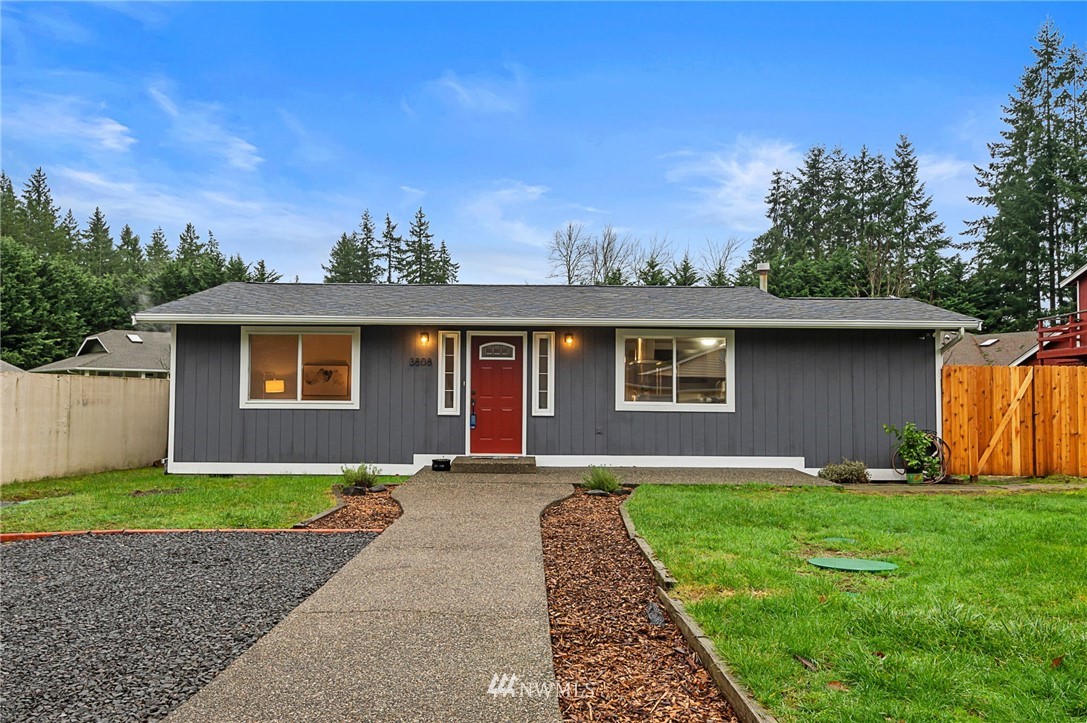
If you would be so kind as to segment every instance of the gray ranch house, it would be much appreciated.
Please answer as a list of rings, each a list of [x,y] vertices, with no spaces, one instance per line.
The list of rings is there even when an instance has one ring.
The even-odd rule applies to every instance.
[[[881,425],[910,422],[939,431],[942,333],[980,327],[978,320],[908,299],[784,299],[756,288],[463,285],[441,286],[229,283],[136,314],[135,321],[172,326],[169,467],[172,473],[336,474],[344,464],[375,463],[386,473],[412,473],[442,455],[534,455],[540,466],[780,467],[812,471],[843,458],[865,460],[876,478],[890,478],[891,441]]]

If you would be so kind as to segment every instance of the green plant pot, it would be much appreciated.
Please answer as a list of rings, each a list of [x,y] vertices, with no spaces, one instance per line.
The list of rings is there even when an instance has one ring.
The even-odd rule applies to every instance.
[[[922,472],[907,472],[905,476],[906,476],[906,482],[909,484],[923,484],[924,480],[924,476]]]

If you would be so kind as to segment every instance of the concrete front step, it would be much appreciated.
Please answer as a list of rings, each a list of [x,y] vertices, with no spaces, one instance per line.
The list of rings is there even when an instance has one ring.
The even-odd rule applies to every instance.
[[[451,462],[451,473],[497,474],[532,474],[537,472],[535,456],[458,456]]]

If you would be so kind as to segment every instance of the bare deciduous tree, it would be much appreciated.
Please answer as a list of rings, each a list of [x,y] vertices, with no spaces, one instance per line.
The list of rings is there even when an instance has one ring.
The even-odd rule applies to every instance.
[[[584,283],[587,272],[586,266],[589,253],[590,238],[584,234],[583,224],[568,221],[566,226],[554,233],[549,250],[549,261],[551,265],[550,277],[555,278],[564,278],[567,285]]]
[[[742,241],[738,237],[733,236],[720,242],[706,238],[706,247],[701,257],[701,276],[706,285],[713,286],[725,286],[733,284],[732,269],[735,260],[738,256]]]
[[[620,236],[613,226],[609,224],[604,226],[599,236],[590,237],[588,260],[588,283],[596,285],[621,285],[627,282],[631,275],[631,269],[637,250],[637,243],[629,234]]]

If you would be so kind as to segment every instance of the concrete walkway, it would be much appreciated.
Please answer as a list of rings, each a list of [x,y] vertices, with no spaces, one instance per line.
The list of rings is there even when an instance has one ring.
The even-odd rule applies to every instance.
[[[518,685],[554,685],[539,519],[544,507],[572,493],[572,476],[437,474],[425,470],[393,493],[404,509],[403,516],[264,637],[169,717],[175,721],[397,721],[561,721],[555,694],[496,696],[486,692],[494,675],[517,675]]]

